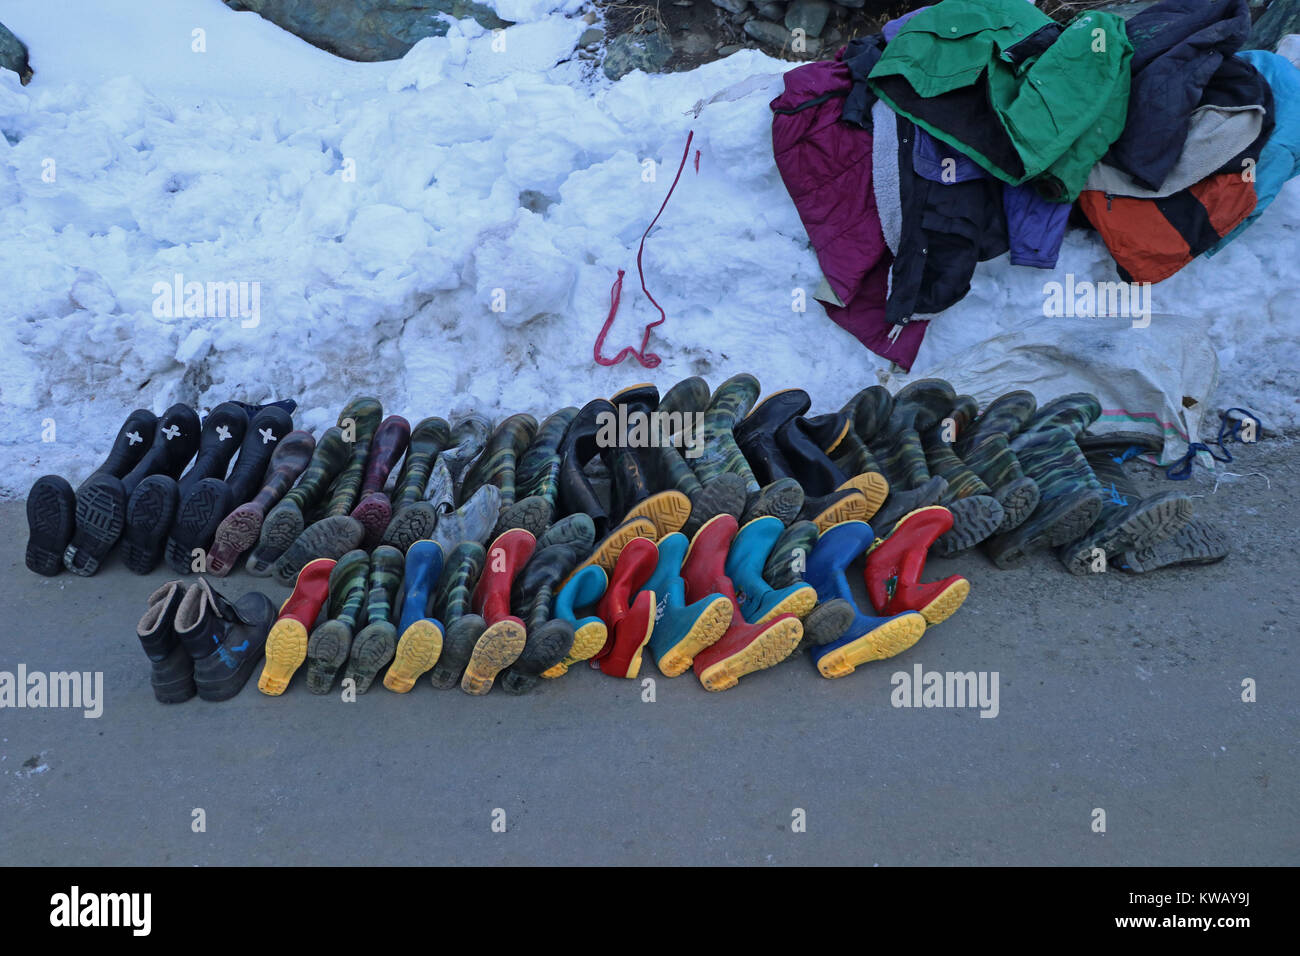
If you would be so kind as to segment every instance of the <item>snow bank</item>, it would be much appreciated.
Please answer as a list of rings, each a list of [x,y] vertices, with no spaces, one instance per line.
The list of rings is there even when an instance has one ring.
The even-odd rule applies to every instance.
[[[22,494],[37,474],[57,470],[77,481],[92,468],[131,407],[297,397],[304,426],[321,430],[349,395],[362,392],[407,415],[552,411],[648,378],[664,386],[693,373],[716,383],[739,370],[753,371],[767,388],[803,385],[825,411],[886,374],[884,364],[829,321],[811,297],[819,279],[816,260],[771,159],[769,108],[786,64],[749,50],[685,74],[587,81],[569,58],[583,22],[540,14],[543,0],[497,0],[502,15],[527,21],[496,37],[466,20],[392,64],[352,64],[316,50],[251,14],[235,14],[217,0],[175,0],[165,5],[69,0],[53,18],[44,0],[7,0],[4,20],[29,43],[37,76],[27,88],[0,73],[0,288],[0,401],[7,423],[0,489]],[[1252,230],[1214,261],[1199,261],[1153,290],[1153,311],[1210,315],[1222,364],[1220,403],[1252,405],[1275,427],[1300,423],[1295,382],[1299,190],[1292,184]],[[1068,273],[1101,281],[1114,278],[1104,247],[1081,232],[1069,235],[1056,274],[1011,267],[1004,258],[980,267],[971,296],[932,324],[915,373],[1042,312],[1044,282]],[[607,339],[606,356],[640,340],[642,325],[658,317],[636,280],[636,246],[663,199],[693,128],[692,161],[644,252],[647,286],[669,314],[650,342],[664,363],[651,373],[634,364],[602,369],[590,355],[619,268],[628,270],[619,317]],[[207,52],[193,52],[194,29],[203,29]],[[41,441],[47,418],[55,420],[56,441]],[[1160,335],[1159,322],[1133,335]]]

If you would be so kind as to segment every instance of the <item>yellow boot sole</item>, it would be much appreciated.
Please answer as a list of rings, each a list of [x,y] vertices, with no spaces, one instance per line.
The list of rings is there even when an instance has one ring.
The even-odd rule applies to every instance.
[[[817,594],[813,586],[809,585],[800,588],[789,595],[760,618],[755,624],[762,624],[784,614],[792,614],[801,619],[809,614],[815,607],[817,603]]]
[[[399,640],[393,661],[386,672],[383,683],[386,688],[397,693],[406,693],[410,691],[418,679],[435,665],[441,653],[443,641],[443,633],[433,621],[421,619],[416,621],[408,627]]]
[[[541,674],[543,678],[554,679],[562,676],[568,672],[569,668],[592,657],[603,648],[608,636],[607,627],[603,622],[597,621],[583,625],[576,629],[573,646],[567,655],[558,663]]]
[[[623,520],[625,522],[638,518],[649,518],[655,527],[657,538],[662,538],[681,529],[689,518],[692,508],[689,498],[679,491],[671,490],[652,495],[628,511]]]
[[[970,582],[964,578],[955,582],[943,591],[932,601],[920,610],[928,625],[936,625],[950,617],[963,603],[970,591]]]
[[[526,641],[526,630],[518,620],[507,618],[488,627],[480,637],[476,644],[462,678],[461,689],[468,694],[478,696],[487,694],[491,689],[497,674],[514,663],[522,652]]]
[[[721,596],[707,607],[681,642],[667,652],[658,663],[659,670],[666,678],[679,676],[691,667],[695,656],[722,638],[732,623],[734,610],[731,600]]]
[[[894,656],[906,650],[919,641],[926,628],[925,619],[918,614],[893,620],[830,652],[820,658],[817,663],[820,672],[825,678],[833,679],[849,675],[861,664]]]
[[[733,688],[743,676],[774,666],[789,657],[803,636],[802,622],[788,619],[773,625],[748,646],[735,654],[708,667],[698,677],[706,690],[717,692]]]
[[[846,496],[833,504],[813,519],[820,533],[824,533],[832,527],[843,522],[856,520],[865,521],[868,511],[868,502],[864,495],[859,493]]]
[[[616,562],[624,547],[632,540],[638,537],[645,537],[657,542],[658,536],[654,522],[646,517],[639,517],[621,524],[598,543],[592,555],[569,574],[561,588],[579,571],[592,564],[599,565],[608,575],[612,573]]]
[[[278,696],[284,693],[298,668],[305,662],[307,652],[308,632],[301,622],[290,618],[275,621],[267,637],[263,667],[258,682],[258,690],[269,696]]]
[[[883,505],[888,496],[890,488],[888,481],[882,474],[869,472],[855,476],[847,481],[836,490],[854,489],[862,493],[867,503],[867,516],[862,520],[868,520],[876,514]]]

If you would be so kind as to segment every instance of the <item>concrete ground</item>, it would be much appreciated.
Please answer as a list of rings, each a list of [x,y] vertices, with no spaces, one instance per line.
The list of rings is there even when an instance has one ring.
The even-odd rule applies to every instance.
[[[1223,564],[1132,576],[1117,571],[1075,579],[1047,554],[1016,571],[999,572],[979,553],[929,564],[930,577],[961,571],[974,586],[965,607],[901,656],[829,682],[804,659],[746,678],[728,693],[708,694],[692,676],[662,679],[648,660],[642,677],[655,677],[654,702],[643,702],[644,685],[581,669],[527,697],[473,697],[420,684],[408,697],[377,687],[354,703],[309,694],[299,678],[283,698],[264,698],[252,684],[229,703],[157,704],[133,629],[149,592],[170,575],[139,579],[114,562],[95,578],[38,578],[22,566],[26,531],[22,502],[0,502],[0,613],[9,626],[0,651],[0,671],[103,671],[105,703],[99,720],[72,710],[0,710],[0,859],[11,864],[436,864],[440,863],[823,864],[1300,864],[1297,746],[1300,730],[1295,622],[1300,603],[1294,514],[1300,446],[1275,440],[1242,450],[1231,470],[1263,476],[1157,485],[1195,493],[1197,512],[1231,528],[1237,548]],[[999,673],[997,718],[981,719],[976,710],[891,707],[891,674],[914,668]],[[263,584],[240,572],[222,588],[232,595]],[[1257,701],[1242,702],[1242,681],[1255,680]],[[200,807],[207,821],[204,833],[191,826]],[[288,592],[266,586],[278,603]]]

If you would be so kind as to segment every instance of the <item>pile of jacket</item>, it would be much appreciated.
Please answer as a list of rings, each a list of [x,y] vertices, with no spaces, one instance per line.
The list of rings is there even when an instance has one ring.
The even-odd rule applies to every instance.
[[[1238,235],[1300,170],[1300,71],[1282,56],[1257,50],[1240,52],[1251,28],[1248,0],[1163,0],[1128,20],[1093,10],[1062,26],[1023,0],[944,0],[889,22],[879,34],[850,41],[835,60],[805,64],[786,73],[784,92],[771,103],[775,160],[818,256],[825,280],[816,294],[834,320],[875,352],[910,370],[931,318],[966,295],[977,263],[1008,253],[1014,265],[1053,270],[1073,208],[1100,234],[1125,282],[1160,282],[1201,254],[1213,254]]]

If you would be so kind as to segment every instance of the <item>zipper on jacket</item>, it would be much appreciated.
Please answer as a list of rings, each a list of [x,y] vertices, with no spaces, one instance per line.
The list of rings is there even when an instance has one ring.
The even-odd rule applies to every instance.
[[[1105,192],[1106,206],[1108,212],[1112,210],[1112,199],[1114,198],[1114,194],[1106,193]]]

